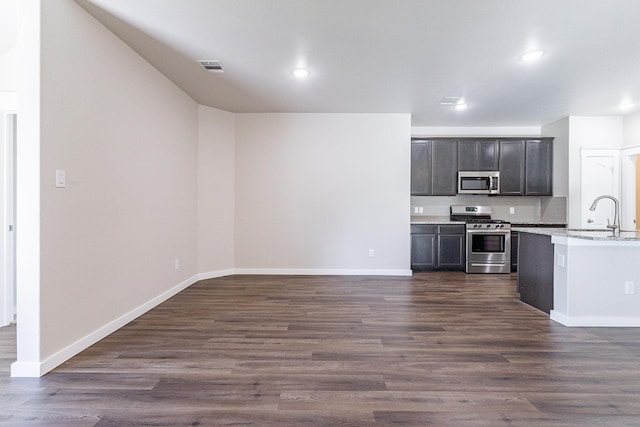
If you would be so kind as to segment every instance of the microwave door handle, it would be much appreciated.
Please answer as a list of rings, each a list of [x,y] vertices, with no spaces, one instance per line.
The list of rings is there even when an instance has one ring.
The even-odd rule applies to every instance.
[[[488,182],[488,188],[487,190],[491,191],[493,187],[493,183],[494,177],[490,176]]]

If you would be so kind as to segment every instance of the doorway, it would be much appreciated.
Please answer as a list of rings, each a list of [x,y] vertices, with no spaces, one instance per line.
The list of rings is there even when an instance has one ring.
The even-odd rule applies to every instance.
[[[1,118],[3,122],[0,126],[2,130],[2,150],[0,154],[0,186],[2,190],[0,217],[0,224],[2,228],[0,235],[0,289],[0,327],[6,326],[16,321],[16,242],[15,238],[16,232],[15,228],[16,184],[16,152],[17,130],[17,115],[13,113],[4,113]]]
[[[634,223],[636,229],[640,229],[640,225],[637,218],[640,218],[640,155],[635,157],[636,167],[636,199],[635,216]]]
[[[581,221],[580,228],[587,229],[605,229],[609,222],[613,221],[615,214],[614,204],[610,201],[593,211],[589,208],[597,196],[608,195],[620,199],[619,182],[619,152],[615,150],[593,149],[582,149],[581,154]]]

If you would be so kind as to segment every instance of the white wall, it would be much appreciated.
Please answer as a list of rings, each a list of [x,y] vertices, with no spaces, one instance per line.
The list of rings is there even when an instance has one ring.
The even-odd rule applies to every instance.
[[[408,274],[410,266],[409,196],[410,162],[410,114],[239,114],[236,119],[236,268],[254,271],[341,272],[393,272]],[[375,257],[369,257],[369,249],[374,249]]]
[[[41,99],[40,156],[34,149],[35,163],[40,160],[40,238],[33,257],[40,256],[39,315],[19,303],[19,325],[26,318],[39,316],[39,359],[44,370],[59,357],[78,347],[77,343],[102,338],[95,333],[108,325],[195,276],[197,272],[197,187],[198,105],[71,0],[48,0],[42,2],[41,33]],[[55,169],[67,170],[67,188],[54,188]],[[37,337],[21,335],[19,329],[18,347]],[[19,282],[17,298],[25,297],[25,288]],[[180,270],[174,269],[174,259],[180,259]]]
[[[222,274],[234,268],[235,160],[235,114],[203,106],[198,106],[199,131],[198,136],[198,271],[202,277],[212,277]]]
[[[624,134],[623,139],[624,137],[623,146],[625,147],[640,146],[640,112],[630,114],[623,117]]]
[[[18,59],[17,48],[14,47],[0,55],[0,112],[5,111],[14,112],[17,108],[17,63]]]
[[[569,141],[569,119],[568,117],[546,125],[542,127],[542,136],[547,137],[554,137],[553,146],[553,195],[556,197],[566,197],[568,193]]]
[[[533,127],[412,127],[412,137],[499,137],[497,136],[506,137],[514,136],[531,137],[537,137],[541,135],[541,127],[531,126]]]

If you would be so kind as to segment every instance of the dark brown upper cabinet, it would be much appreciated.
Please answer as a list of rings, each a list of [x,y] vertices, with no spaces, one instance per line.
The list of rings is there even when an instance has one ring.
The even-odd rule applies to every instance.
[[[524,195],[525,183],[525,140],[501,140],[499,147],[500,195],[510,195],[519,196]]]
[[[539,140],[526,140],[525,169],[526,176],[525,181],[525,195],[532,196],[548,196],[552,195],[552,177],[553,173],[552,166],[552,138],[543,138]]]
[[[457,170],[500,170],[500,196],[551,196],[553,169],[552,164],[553,138],[439,138],[412,139],[411,150],[411,195],[418,196],[457,195]]]
[[[455,140],[441,139],[421,140],[413,140],[411,146],[411,195],[433,195],[431,196],[443,195],[448,196],[457,194],[457,143]]]
[[[463,171],[494,171],[498,170],[499,164],[499,140],[494,140],[460,139],[458,142],[458,170]]]
[[[499,152],[500,190],[500,195],[552,196],[552,144],[553,138],[540,138],[542,139],[500,140]]]

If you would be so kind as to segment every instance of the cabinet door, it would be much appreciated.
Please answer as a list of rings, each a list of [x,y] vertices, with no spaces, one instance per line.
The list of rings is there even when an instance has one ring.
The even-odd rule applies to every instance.
[[[436,234],[411,234],[411,268],[416,270],[425,269],[434,269],[436,266]]]
[[[476,141],[470,140],[458,140],[458,170],[463,171],[471,171],[476,170],[477,164],[477,150]]]
[[[443,269],[456,270],[464,270],[465,247],[464,242],[465,227],[462,225],[442,225],[438,227],[438,267]]]
[[[431,142],[416,142],[411,144],[411,195],[431,195],[431,172],[430,168],[431,160]]]
[[[541,140],[526,140],[526,183],[525,194],[536,196],[547,196],[552,194],[552,147],[550,138]]]
[[[457,142],[449,140],[434,140],[432,143],[432,149],[431,153],[432,159],[431,163],[432,167],[432,173],[431,180],[432,188],[431,195],[457,195]]]
[[[525,141],[500,141],[499,167],[500,175],[500,195],[524,195],[525,185]]]
[[[493,171],[498,170],[499,164],[499,144],[497,140],[492,141],[477,141],[477,170],[484,170]]]
[[[493,171],[498,170],[499,162],[499,144],[497,140],[476,140],[462,139],[458,141],[458,170],[473,171],[483,170],[484,171]]]

